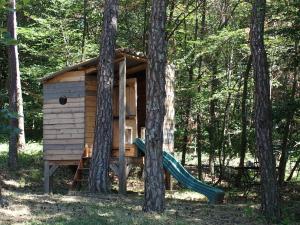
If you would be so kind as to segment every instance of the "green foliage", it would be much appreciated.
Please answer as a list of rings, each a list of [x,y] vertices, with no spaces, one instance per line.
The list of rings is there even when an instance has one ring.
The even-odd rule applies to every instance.
[[[13,119],[17,118],[17,115],[13,113],[6,109],[0,109],[0,143],[7,139],[8,135],[12,133],[19,133],[20,131],[20,130],[16,128],[11,126],[9,123],[11,119]]]

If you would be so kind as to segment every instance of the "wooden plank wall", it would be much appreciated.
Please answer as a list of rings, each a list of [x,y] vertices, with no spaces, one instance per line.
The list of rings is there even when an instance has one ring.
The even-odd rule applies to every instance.
[[[86,76],[85,84],[86,86],[85,109],[86,113],[85,118],[85,144],[90,148],[92,148],[93,144],[94,136],[95,120],[96,114],[96,104],[97,84],[97,78],[96,74],[90,74]]]
[[[84,76],[82,76],[82,71],[74,72],[63,75],[55,82],[52,80],[44,84],[43,92],[44,100],[43,110],[44,116],[43,120],[44,160],[75,160],[80,159],[84,146],[84,128],[85,120],[84,116],[85,112],[85,89]],[[62,95],[67,97],[67,102],[64,106],[59,103],[59,99]],[[65,76],[66,80],[63,79]]]
[[[138,137],[137,128],[137,85],[136,80],[135,78],[131,78],[126,80],[126,127],[131,129],[132,131],[132,141],[134,141],[134,139]],[[114,88],[113,99],[113,117],[114,115],[113,130],[114,133],[113,138],[113,148],[118,148],[119,146],[119,127],[118,123],[119,109],[119,88],[117,84]]]
[[[164,120],[164,127],[163,134],[164,138],[163,147],[166,151],[173,152],[174,150],[174,138],[175,120],[174,99],[175,101],[174,91],[175,73],[175,69],[174,65],[167,65],[166,72],[166,97],[165,102],[166,112]]]

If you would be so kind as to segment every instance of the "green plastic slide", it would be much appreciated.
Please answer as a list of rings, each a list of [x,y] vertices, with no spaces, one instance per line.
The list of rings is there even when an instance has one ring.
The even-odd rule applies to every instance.
[[[200,193],[206,196],[208,199],[210,203],[220,203],[223,201],[224,195],[224,191],[220,189],[210,186],[202,182],[197,179],[186,170],[172,155],[165,151],[163,151],[163,165],[166,170],[179,182],[184,186],[192,190]],[[136,145],[141,152],[145,153],[145,145],[144,141],[140,139],[136,139],[135,142]]]

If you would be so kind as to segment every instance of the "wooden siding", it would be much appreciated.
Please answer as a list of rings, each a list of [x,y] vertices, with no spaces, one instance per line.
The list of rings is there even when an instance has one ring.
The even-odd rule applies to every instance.
[[[89,74],[91,75],[86,75],[85,86],[86,93],[85,100],[85,145],[86,145],[90,148],[92,147],[94,138],[95,119],[96,115],[96,104],[97,78],[96,74]]]
[[[44,85],[43,93],[44,97],[43,114],[44,112],[43,125],[43,136],[44,160],[75,160],[80,159],[84,146],[85,103],[85,92],[84,73],[82,79],[82,72],[76,72],[68,73],[46,83]],[[62,95],[67,97],[67,102],[64,106],[59,103],[59,99]]]
[[[94,138],[95,119],[96,113],[96,100],[97,80],[96,75],[86,75],[85,85],[86,85],[85,110],[85,144],[90,148],[92,147]],[[132,130],[132,137],[133,141],[138,136],[137,131],[137,122],[136,118],[137,110],[137,92],[136,94],[137,89],[136,78],[127,79],[126,83],[126,115],[131,118],[126,118],[126,127]],[[118,84],[114,85],[113,100],[113,114],[114,118],[113,131],[113,148],[116,149],[118,148],[119,131],[118,122],[119,107],[118,106]],[[129,152],[130,156],[132,156],[133,152]]]
[[[166,89],[166,94],[165,105],[166,113],[164,118],[163,137],[164,139],[163,144],[163,148],[170,152],[174,152],[174,139],[175,121],[175,117],[174,100],[175,102],[174,91],[175,71],[175,67],[172,65],[167,65],[166,72],[166,83],[165,87]]]

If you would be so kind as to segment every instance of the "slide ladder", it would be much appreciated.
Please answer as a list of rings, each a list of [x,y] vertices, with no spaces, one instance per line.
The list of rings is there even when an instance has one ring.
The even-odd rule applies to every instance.
[[[180,183],[187,188],[202,194],[206,196],[208,199],[210,203],[219,203],[223,202],[224,196],[224,191],[218,188],[213,187],[197,179],[186,170],[172,155],[165,151],[163,151],[163,167]],[[145,144],[143,140],[141,139],[137,139],[136,138],[135,143],[137,147],[141,152],[145,153]]]

